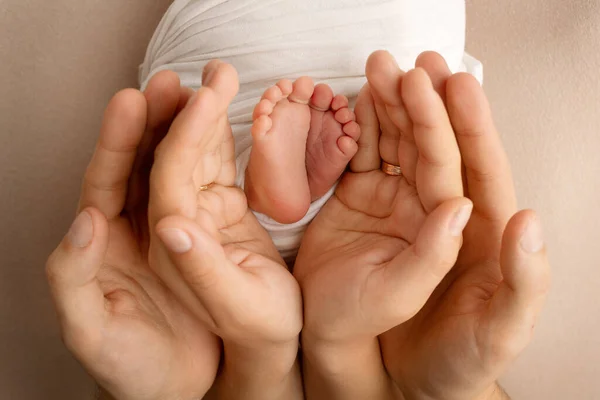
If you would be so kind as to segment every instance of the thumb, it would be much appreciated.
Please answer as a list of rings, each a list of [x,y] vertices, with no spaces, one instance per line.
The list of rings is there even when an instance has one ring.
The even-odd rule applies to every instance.
[[[377,302],[380,306],[378,311],[383,312],[377,317],[386,325],[380,327],[386,330],[405,322],[412,317],[423,307],[434,291],[454,265],[462,244],[462,233],[471,216],[473,205],[467,198],[462,197],[446,201],[435,209],[427,218],[420,230],[414,244],[407,248],[386,265],[381,271],[381,279],[376,280],[384,290],[377,289]]]
[[[499,361],[510,362],[526,347],[531,339],[535,324],[544,302],[550,285],[550,269],[544,243],[542,225],[533,211],[523,211],[512,217],[505,230],[500,257],[500,261],[503,277],[503,281],[493,298],[490,307],[484,317],[486,323],[481,325],[486,328],[481,334],[481,343],[489,346],[487,355],[501,358],[489,360],[495,364]]]
[[[229,260],[221,244],[215,238],[219,236],[211,216],[207,213],[199,212],[197,221],[192,221],[181,216],[171,216],[163,219],[156,225],[156,233],[164,245],[171,262],[180,273],[188,288],[182,288],[179,294],[182,301],[217,334],[220,327],[231,321],[231,312],[240,311],[240,305],[246,304],[243,298],[245,292],[246,282],[240,268]],[[232,317],[237,319],[237,314]],[[188,289],[192,292],[188,295]]]
[[[67,347],[77,355],[89,351],[99,342],[105,315],[104,297],[96,278],[98,272],[103,263],[108,244],[108,225],[105,216],[95,208],[87,208],[77,216],[68,233],[48,259],[46,266],[47,277],[57,312],[64,340]]]

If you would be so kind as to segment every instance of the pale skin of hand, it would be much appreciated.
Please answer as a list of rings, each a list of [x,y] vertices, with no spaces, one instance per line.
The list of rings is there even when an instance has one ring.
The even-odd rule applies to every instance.
[[[47,268],[66,344],[103,388],[102,397],[119,399],[276,398],[292,399],[302,395],[296,362],[297,336],[289,342],[280,337],[257,353],[245,347],[236,347],[234,342],[227,343],[219,377],[213,386],[218,367],[222,344],[216,335],[178,300],[148,265],[149,240],[155,233],[148,230],[147,208],[149,196],[148,182],[156,145],[165,137],[176,115],[183,109],[193,92],[180,86],[175,73],[161,72],[151,82],[144,96],[136,91],[128,90],[118,94],[108,107],[98,148],[86,174],[80,209],[86,210],[62,243],[49,259]],[[270,241],[261,240],[267,235],[251,221],[230,230],[231,244],[239,239],[247,248],[270,252],[279,265],[280,260]],[[171,254],[176,262],[183,263],[193,272],[195,254]],[[299,330],[293,316],[301,321],[301,313],[290,312],[290,323],[275,333]],[[181,225],[193,233],[196,226],[184,220]],[[171,218],[171,229],[181,228],[176,218]],[[297,285],[286,292],[293,296],[297,291]],[[170,227],[168,218],[162,225]],[[266,341],[273,339],[268,331]],[[240,390],[246,397],[238,396]],[[205,282],[192,281],[197,285]],[[212,384],[212,390],[205,396]]]
[[[359,141],[359,151],[351,163],[351,171],[342,178],[335,195],[326,205],[306,232],[297,260],[294,272],[303,290],[305,302],[305,327],[303,333],[306,391],[309,398],[335,399],[394,398],[400,394],[388,376],[382,362],[378,336],[411,318],[420,310],[433,291],[455,262],[462,240],[462,232],[471,212],[471,202],[463,197],[460,154],[443,102],[434,89],[431,81],[424,69],[415,69],[407,74],[403,89],[409,102],[406,118],[411,121],[412,145],[419,160],[415,159],[410,180],[404,177],[388,176],[380,170],[381,159],[397,165],[398,157],[407,150],[398,140],[399,128],[381,112],[378,116],[368,84],[360,93],[356,107],[357,119],[364,134]]]
[[[147,254],[149,237],[147,216],[148,178],[154,147],[164,134],[175,113],[184,105],[191,92],[180,87],[177,77],[168,73],[161,73],[153,78],[144,94],[130,89],[118,93],[107,107],[96,151],[85,175],[79,209],[80,214],[69,233],[47,261],[47,273],[66,345],[105,390],[119,400],[200,399],[212,385],[218,369],[221,348],[218,339],[206,329],[199,319],[187,310],[149,267]]]
[[[302,301],[299,287],[278,253],[270,238],[249,209],[243,192],[234,186],[236,171],[233,136],[228,122],[227,108],[238,90],[237,74],[232,66],[218,61],[207,64],[203,76],[203,85],[174,120],[167,135],[158,146],[150,180],[149,220],[151,225],[150,266],[183,304],[195,314],[210,331],[222,338],[224,353],[220,373],[208,398],[255,399],[294,399],[303,397],[297,354],[300,331],[302,327]]]
[[[506,398],[495,382],[529,342],[550,285],[550,271],[540,223],[533,211],[517,212],[516,199],[509,163],[494,125],[490,108],[482,88],[470,74],[457,74],[452,76],[443,59],[438,54],[426,53],[419,60],[427,69],[437,91],[446,104],[462,157],[464,169],[465,192],[474,204],[474,211],[464,233],[464,242],[455,265],[433,294],[423,309],[411,320],[380,336],[381,349],[386,367],[395,382],[407,398],[452,400],[496,398]],[[378,53],[379,60],[372,59],[372,86],[386,98],[390,112],[402,113],[403,106],[389,89],[389,83],[405,79],[388,53]],[[378,70],[377,66],[387,65],[387,70]]]
[[[432,88],[414,91],[415,72],[404,75],[388,53],[377,52],[370,58],[367,68],[368,83],[355,109],[363,132],[359,145],[361,149],[353,161],[350,173],[342,180],[336,197],[324,208],[307,233],[298,260],[296,273],[304,290],[306,323],[303,341],[307,394],[314,398],[493,399],[508,398],[494,382],[530,339],[532,327],[548,288],[548,266],[538,224],[532,212],[520,212],[507,223],[516,211],[513,186],[507,161],[492,123],[489,108],[479,85],[466,75],[458,75],[450,79],[448,69],[436,54],[426,53],[416,61],[430,76],[429,84],[439,95],[421,113],[416,106]],[[441,258],[446,262],[430,264],[428,278],[417,283],[410,272],[402,281],[389,274],[384,283],[372,278],[373,264],[391,265],[384,263],[400,249],[407,248],[410,241],[401,242],[403,223],[416,228],[426,226],[417,218],[434,205],[463,191],[456,178],[455,147],[438,136],[454,137],[453,125],[466,169],[465,180],[469,195],[475,206],[474,217],[466,228],[463,249],[458,259]],[[393,178],[382,177],[377,170],[380,158],[403,167],[404,177],[391,190]],[[406,196],[399,206],[395,200],[403,187],[414,187],[419,196]],[[436,143],[443,144],[437,153],[426,151],[426,138],[437,138]],[[407,263],[395,263],[394,268],[399,276],[403,270],[420,271]],[[452,126],[440,114],[447,101]],[[382,231],[390,217],[396,230]],[[413,221],[401,220],[398,215],[416,215]],[[437,201],[430,202],[427,193],[438,193]],[[392,250],[382,244],[397,238]],[[430,249],[445,245],[429,241]],[[430,298],[430,291],[444,279]],[[365,182],[360,182],[362,174],[369,174]],[[353,315],[343,310],[362,310]],[[457,265],[447,276],[449,265]],[[397,211],[412,206],[405,214]],[[327,304],[327,298],[336,300]]]

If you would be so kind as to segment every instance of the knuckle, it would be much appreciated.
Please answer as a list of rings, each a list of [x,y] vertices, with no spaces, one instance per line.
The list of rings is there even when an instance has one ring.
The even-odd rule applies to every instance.
[[[501,363],[504,363],[517,357],[527,345],[531,339],[532,334],[530,328],[513,337],[503,336],[499,337],[487,344],[487,358],[491,365],[497,365]]]
[[[62,279],[58,266],[58,262],[56,252],[53,252],[49,257],[47,261],[45,266],[45,270],[46,278],[50,286],[56,286]]]
[[[485,184],[492,183],[498,180],[497,173],[479,168],[475,168],[473,167],[467,166],[467,172],[469,179],[476,183]]]
[[[98,177],[92,179],[92,177],[85,175],[83,184],[84,189],[91,189],[95,191],[102,192],[117,192],[126,190],[128,185],[128,176],[117,180],[104,182]]]
[[[189,285],[197,292],[209,292],[219,284],[219,278],[213,268],[192,268],[188,267],[183,267],[186,268],[186,280]]]
[[[423,164],[430,167],[438,169],[447,167],[453,163],[453,158],[448,153],[442,154],[433,154],[433,152],[419,152],[419,161]]]
[[[86,356],[92,356],[92,358],[98,358],[93,356],[97,351],[101,340],[99,336],[88,330],[77,326],[66,324],[61,327],[61,339],[66,348],[75,355],[81,358],[86,358]]]
[[[536,277],[535,283],[536,281],[536,289],[534,294],[536,297],[543,298],[547,295],[551,288],[552,284],[552,278],[550,273],[546,271],[543,273]]]
[[[484,136],[485,132],[482,128],[478,127],[461,127],[460,129],[456,129],[456,135],[462,137],[460,138],[473,139],[478,138]]]

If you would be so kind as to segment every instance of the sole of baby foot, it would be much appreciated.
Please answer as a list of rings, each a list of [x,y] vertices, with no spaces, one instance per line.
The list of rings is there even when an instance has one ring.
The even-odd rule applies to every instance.
[[[306,167],[306,144],[311,118],[309,103],[314,91],[314,84],[309,77],[302,77],[294,82],[283,80],[267,90],[254,110],[252,131],[253,145],[248,166],[246,171],[245,190],[250,208],[258,212],[265,214],[278,222],[287,224],[299,221],[307,213],[311,200]]]
[[[360,128],[356,121],[355,115],[348,107],[348,100],[345,96],[339,95],[334,97],[332,90],[328,85],[320,84],[315,87],[314,93],[309,103],[311,110],[311,120],[306,149],[306,169],[311,197],[311,201],[318,199],[327,193],[343,173],[351,159],[356,154],[358,147],[357,141],[360,135]]]

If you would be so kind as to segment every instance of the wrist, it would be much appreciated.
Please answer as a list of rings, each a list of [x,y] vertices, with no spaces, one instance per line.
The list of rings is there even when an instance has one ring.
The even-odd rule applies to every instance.
[[[297,339],[288,342],[274,343],[261,343],[243,344],[232,342],[224,341],[224,369],[234,370],[240,375],[266,374],[274,379],[288,375],[294,368],[297,361],[299,344],[299,340]]]
[[[377,358],[383,367],[383,360],[381,359],[379,345],[377,338],[366,338],[344,341],[332,341],[319,338],[303,332],[301,340],[303,357],[312,367],[320,370],[326,374],[336,375],[348,369],[349,365],[357,365],[357,360]]]
[[[396,389],[384,366],[378,339],[375,337],[349,341],[325,341],[302,335],[303,366],[305,391],[308,397],[318,399],[375,399],[386,400],[396,398]]]
[[[273,344],[249,345],[224,342],[222,368],[207,398],[223,400],[233,399],[238,400],[299,400],[303,398],[302,379],[298,359],[298,340],[291,342]]]
[[[510,398],[502,388],[496,383],[495,383],[490,387],[483,393],[474,400],[510,400]]]

